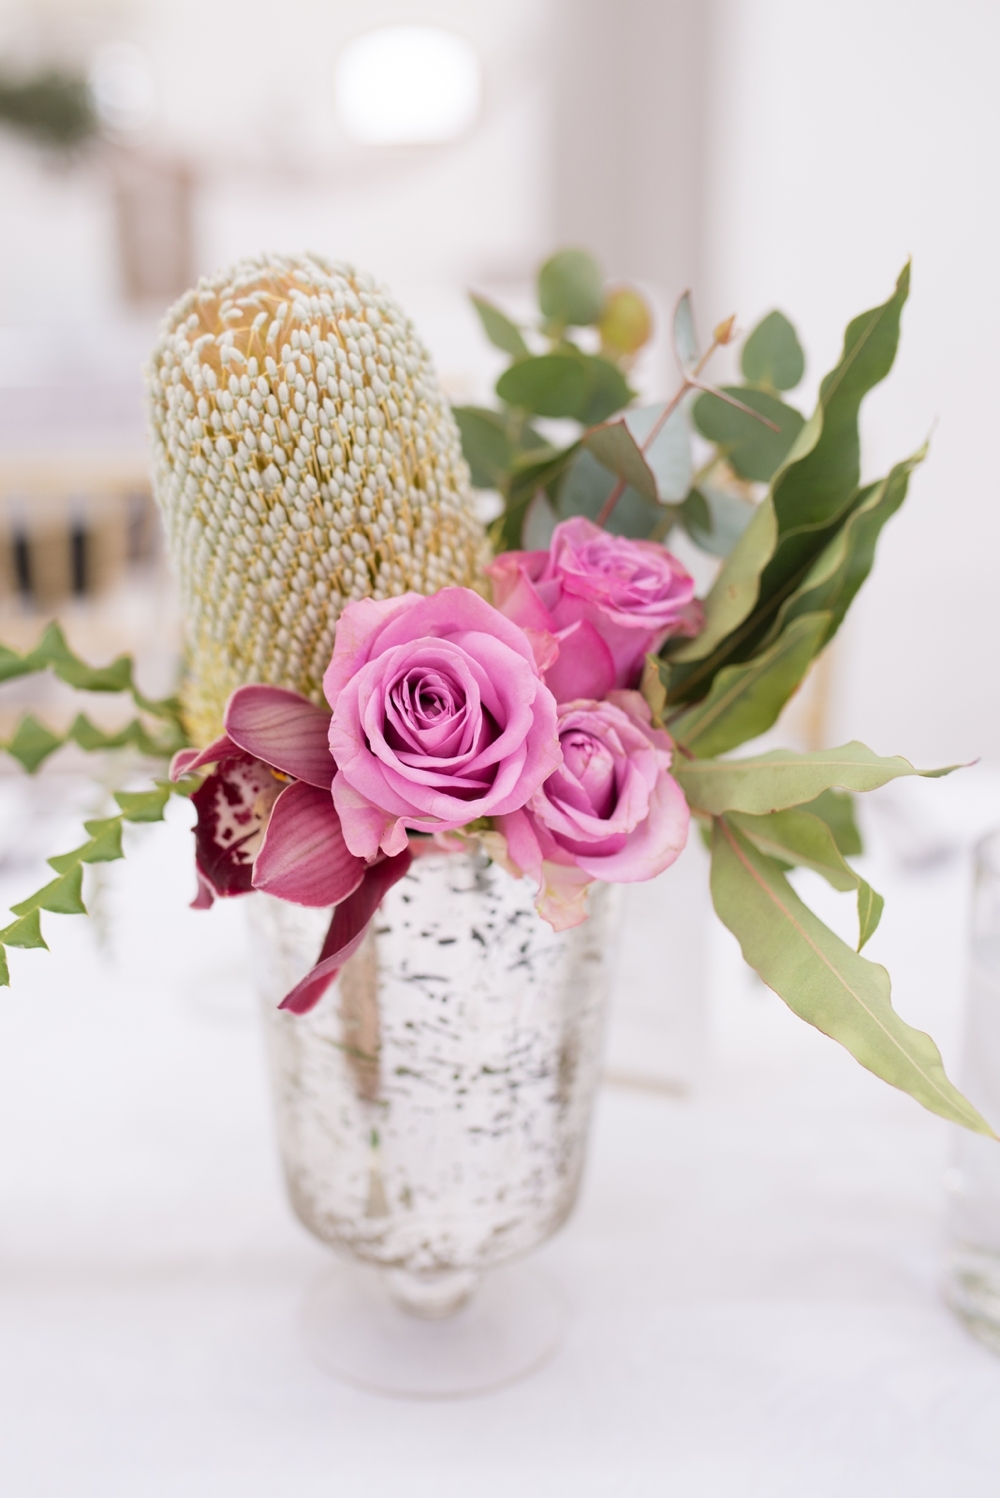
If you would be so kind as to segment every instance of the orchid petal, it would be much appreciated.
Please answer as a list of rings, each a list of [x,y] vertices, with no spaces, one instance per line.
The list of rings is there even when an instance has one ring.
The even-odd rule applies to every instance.
[[[344,901],[361,883],[365,872],[365,862],[350,853],[345,843],[339,819],[328,791],[298,781],[284,788],[275,802],[265,834],[253,866],[252,879],[253,887],[284,900],[304,906],[325,907]]]
[[[408,848],[396,857],[386,859],[369,867],[357,889],[335,909],[327,935],[315,966],[286,996],[279,1007],[296,1014],[303,1014],[315,1007],[343,965],[360,947],[370,922],[388,890],[406,874],[410,866],[412,856]]]
[[[185,775],[206,765],[218,763],[228,758],[240,755],[241,751],[225,733],[203,750],[188,748],[177,751],[171,762],[169,776],[172,781],[177,781]]]
[[[225,726],[230,739],[247,753],[309,785],[328,791],[336,768],[328,744],[330,714],[293,691],[272,685],[253,684],[238,688],[230,697],[225,713]]]

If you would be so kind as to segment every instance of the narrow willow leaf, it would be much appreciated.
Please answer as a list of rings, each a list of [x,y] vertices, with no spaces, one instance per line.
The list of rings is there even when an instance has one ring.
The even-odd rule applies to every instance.
[[[675,764],[673,771],[693,809],[708,815],[720,815],[731,810],[763,815],[814,800],[822,791],[832,787],[857,791],[871,791],[898,777],[917,775],[934,779],[958,767],[920,772],[902,757],[883,758],[855,740],[838,748],[802,754],[780,748],[759,756],[733,760],[697,759]]]
[[[773,390],[790,390],[799,384],[804,375],[805,358],[794,327],[784,314],[776,309],[763,318],[752,331],[743,345],[741,357],[741,371],[748,382]]]
[[[845,860],[828,825],[820,818],[801,808],[791,808],[765,816],[755,816],[739,813],[728,813],[726,819],[752,841],[762,853],[785,864],[807,867],[818,873],[839,891],[857,891],[859,938],[857,950],[861,950],[878,925],[885,902]]]
[[[783,606],[773,630],[777,634],[791,618],[818,609],[829,609],[832,615],[830,639],[842,623],[849,606],[871,570],[881,529],[902,504],[906,496],[911,472],[925,459],[926,444],[912,457],[896,465],[885,479],[864,489],[860,502],[844,524],[811,566],[802,583]]]
[[[992,1128],[947,1079],[938,1049],[930,1037],[906,1024],[892,1008],[888,973],[850,949],[803,904],[772,859],[758,852],[739,831],[722,818],[715,821],[712,850],[711,889],[717,915],[738,938],[746,960],[795,1013],[846,1047],[863,1066],[933,1111],[972,1130],[992,1136]]]
[[[658,500],[656,480],[626,422],[620,419],[596,427],[586,433],[582,439],[583,446],[606,468],[635,489],[652,504]]]
[[[5,746],[7,753],[18,760],[27,772],[33,774],[50,755],[63,744],[64,738],[54,734],[30,713],[21,718],[13,737]]]
[[[859,502],[860,447],[857,422],[861,399],[889,372],[897,349],[901,311],[909,290],[909,265],[905,266],[888,301],[854,319],[847,328],[842,358],[821,384],[819,403],[772,481],[771,490],[718,575],[705,601],[706,627],[699,639],[668,651],[674,666],[669,683],[672,701],[703,696],[716,671],[732,661],[748,659],[770,631],[777,613]]]
[[[878,926],[884,907],[884,898],[862,880],[859,885],[858,896],[859,938],[857,950],[859,953]]]
[[[0,931],[0,944],[24,949],[39,948],[48,949],[41,932],[39,912],[37,908]]]
[[[704,392],[693,405],[692,412],[694,421],[701,434],[717,445],[734,470],[746,480],[768,482],[786,458],[805,423],[801,413],[769,392],[741,386],[719,387],[778,427],[776,432],[746,412],[732,406],[713,393]]]
[[[582,250],[570,248],[558,252],[545,262],[539,270],[537,290],[540,310],[550,322],[564,326],[590,326],[599,320],[605,301],[603,277],[600,267],[591,255]]]
[[[504,419],[501,413],[486,408],[468,407],[452,407],[461,438],[463,454],[469,465],[473,486],[485,489],[502,489],[516,449],[507,436]]]
[[[690,294],[686,290],[677,303],[673,321],[673,339],[676,356],[683,372],[688,373],[697,365],[699,357],[698,343],[694,325],[693,311]]]
[[[486,299],[472,293],[471,300],[479,317],[486,336],[495,347],[517,358],[528,356],[530,352],[518,327],[498,308]]]
[[[87,914],[82,897],[82,866],[78,863],[59,878],[45,886],[27,899],[11,907],[14,915],[27,916],[31,911],[42,910],[67,914]]]
[[[821,818],[829,827],[839,850],[845,857],[861,855],[863,851],[863,842],[854,816],[854,797],[848,792],[829,789],[822,792],[819,797],[802,805],[801,809]]]
[[[703,757],[719,755],[770,729],[807,672],[812,661],[824,644],[832,616],[822,613],[797,618],[772,646],[746,664],[727,667],[717,673],[707,697],[669,722],[672,736],[691,752]]]
[[[124,820],[138,823],[159,821],[163,819],[164,810],[172,792],[171,785],[160,782],[155,790],[144,792],[116,792],[113,797],[121,809]]]
[[[642,450],[645,461],[654,475],[659,502],[681,503],[688,494],[692,480],[691,436],[683,403],[670,413],[650,442],[650,434],[664,412],[664,402],[653,406],[628,409],[623,418],[633,437]]]

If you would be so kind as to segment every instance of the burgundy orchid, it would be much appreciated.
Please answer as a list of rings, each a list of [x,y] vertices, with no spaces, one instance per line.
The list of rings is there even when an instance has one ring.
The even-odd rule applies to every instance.
[[[347,850],[330,790],[337,768],[328,744],[330,714],[293,691],[257,683],[239,688],[230,697],[224,717],[225,734],[203,750],[185,749],[176,754],[170,771],[173,779],[206,766],[214,766],[192,799],[197,812],[195,860],[200,890],[193,905],[206,909],[214,900],[259,890],[299,905],[336,908],[317,964],[280,1006],[303,1014],[315,1005],[344,962],[360,944],[368,924],[388,888],[406,873],[411,860],[408,848],[393,858],[379,857],[369,863]]]

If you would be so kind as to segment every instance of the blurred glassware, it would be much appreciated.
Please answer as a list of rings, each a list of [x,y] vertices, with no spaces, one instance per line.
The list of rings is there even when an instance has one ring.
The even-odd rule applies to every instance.
[[[343,50],[336,69],[335,89],[338,111],[347,133],[354,141],[375,145],[439,144],[461,137],[473,123],[479,111],[482,90],[480,61],[476,51],[463,37],[433,26],[385,26],[356,38]]]
[[[947,1257],[945,1293],[951,1307],[978,1338],[1000,1353],[1000,1146],[995,1140],[956,1130],[953,1161],[946,1178],[950,1196],[951,1246]],[[979,841],[975,851],[971,939],[962,1073],[960,1083],[972,1103],[995,1123],[1000,1116],[1000,829]]]

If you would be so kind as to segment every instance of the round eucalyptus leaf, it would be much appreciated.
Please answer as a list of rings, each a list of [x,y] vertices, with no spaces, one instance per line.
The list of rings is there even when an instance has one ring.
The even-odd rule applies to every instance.
[[[741,353],[741,367],[744,377],[752,384],[768,387],[774,390],[789,390],[797,386],[803,377],[805,365],[804,354],[792,323],[779,311],[775,310],[768,314],[748,336]]]
[[[776,431],[746,411],[741,411],[713,393],[703,393],[693,405],[694,423],[703,436],[718,445],[737,474],[744,479],[765,482],[769,481],[787,455],[804,422],[801,413],[764,391],[751,387],[721,387],[723,391],[778,427]]]
[[[541,311],[550,321],[568,326],[591,326],[600,318],[605,302],[603,275],[595,260],[584,250],[566,249],[558,252],[543,264],[538,275],[538,298]]]

